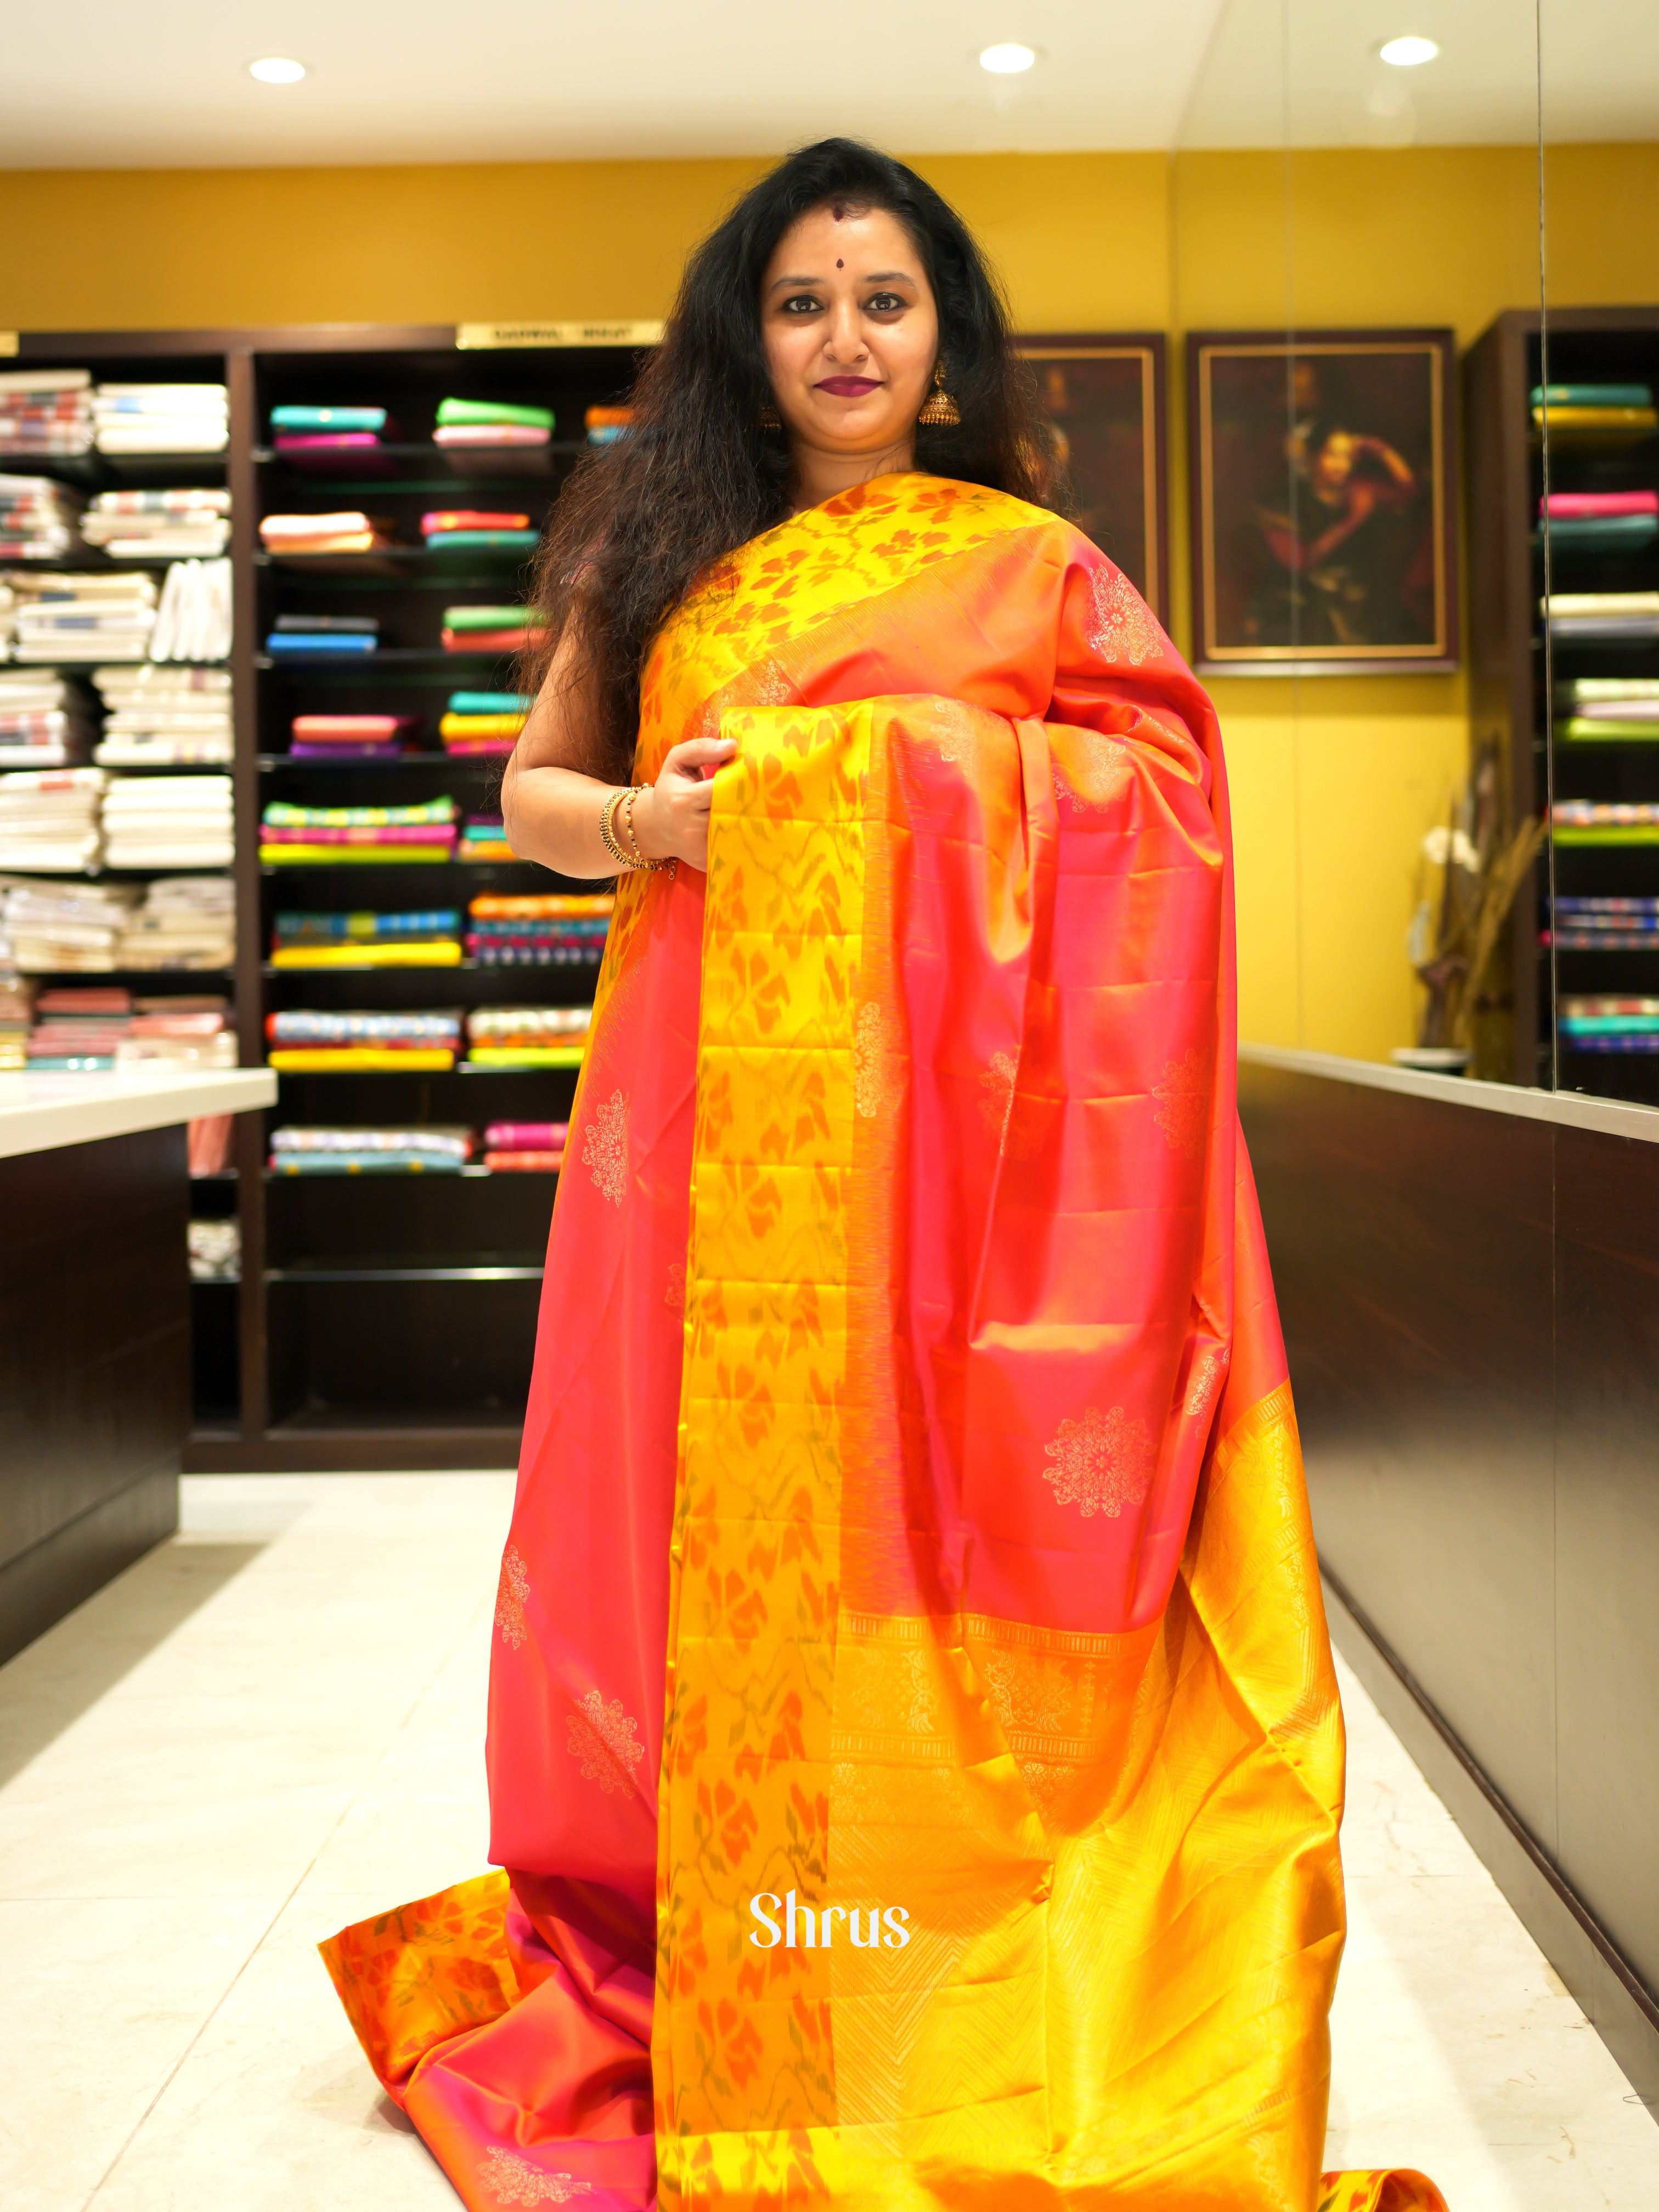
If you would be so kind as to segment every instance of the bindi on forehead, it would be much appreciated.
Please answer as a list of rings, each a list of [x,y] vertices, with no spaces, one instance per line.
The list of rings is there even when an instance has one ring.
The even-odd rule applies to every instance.
[[[844,260],[838,258],[836,264],[838,270],[844,268]]]

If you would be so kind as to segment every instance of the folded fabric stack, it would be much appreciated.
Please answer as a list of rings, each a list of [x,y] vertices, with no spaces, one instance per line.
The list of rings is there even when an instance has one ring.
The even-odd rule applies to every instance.
[[[104,864],[112,869],[229,867],[235,857],[231,776],[209,773],[157,777],[124,776],[112,779],[103,802]]]
[[[43,991],[35,1006],[36,1022],[27,1038],[27,1063],[30,1072],[95,1073],[114,1068],[118,1049],[130,1026],[132,1011],[131,994],[116,988],[74,987]]]
[[[1647,640],[1659,635],[1659,591],[1553,593],[1539,605],[1547,615],[1552,636],[1565,641],[1577,639],[1608,641]]]
[[[15,1072],[26,1068],[28,1032],[33,1025],[33,988],[16,971],[6,969],[0,960],[0,1072]]]
[[[136,999],[131,1019],[116,1049],[118,1066],[152,1064],[210,1069],[237,1066],[237,1041],[230,1025],[228,1000],[217,995]]]
[[[474,1140],[471,1129],[452,1125],[423,1124],[411,1127],[311,1127],[290,1126],[273,1131],[269,1165],[273,1173],[287,1176],[366,1174],[459,1173],[471,1158]]]
[[[109,777],[101,768],[86,767],[9,773],[0,776],[0,869],[50,873],[92,870],[97,866],[102,848],[99,815]]]
[[[128,919],[115,949],[113,965],[122,971],[225,972],[234,968],[235,958],[234,884],[229,876],[173,877],[157,879],[149,885],[142,905]]]
[[[528,695],[511,692],[460,691],[452,693],[438,729],[446,750],[454,755],[477,757],[504,756],[511,754],[533,701]]]
[[[1529,398],[1534,427],[1547,427],[1552,435],[1565,434],[1573,441],[1613,445],[1634,442],[1650,435],[1659,426],[1651,386],[1644,383],[1555,383],[1534,387]]]
[[[358,656],[374,654],[379,648],[379,617],[289,614],[277,617],[274,629],[266,640],[266,651],[273,656],[324,653]]]
[[[85,368],[14,371],[0,374],[0,454],[70,457],[86,454],[93,444],[91,374]]]
[[[43,881],[15,885],[4,893],[3,927],[16,968],[25,974],[108,973],[122,966],[117,950],[141,896],[136,886]]]
[[[59,558],[76,550],[84,497],[45,477],[0,475],[0,559],[30,559]]]
[[[484,1165],[495,1172],[557,1173],[562,1165],[568,1123],[524,1123],[498,1122],[489,1125],[484,1131]]]
[[[440,402],[433,441],[445,448],[494,447],[544,447],[550,442],[556,416],[550,409],[489,401],[449,398]]]
[[[190,1273],[192,1281],[239,1281],[241,1254],[240,1220],[234,1218],[191,1218],[187,1224],[187,1243]]]
[[[96,727],[90,702],[81,685],[46,670],[0,673],[0,766],[41,768],[76,764],[88,760]]]
[[[167,384],[106,383],[97,386],[92,401],[98,451],[111,455],[223,452],[228,444],[228,400],[224,384]]]
[[[267,515],[259,523],[260,538],[269,553],[284,555],[359,553],[382,550],[394,544],[394,523],[388,518],[372,516],[362,511],[351,510],[322,514]]]
[[[453,799],[446,797],[405,806],[319,808],[271,802],[262,815],[261,862],[281,866],[446,862],[453,856],[457,809]]]
[[[406,912],[286,912],[276,915],[270,964],[278,969],[455,967],[461,962],[459,909],[447,908]]]
[[[80,520],[80,534],[86,543],[99,548],[112,558],[149,558],[222,556],[228,550],[230,533],[230,494],[223,489],[187,489],[108,491],[100,494]]]
[[[306,714],[295,717],[291,723],[290,757],[337,761],[399,757],[404,750],[404,738],[415,726],[416,718],[407,714]]]
[[[466,1017],[469,1063],[476,1066],[525,1068],[580,1066],[592,1007],[495,1006],[474,1009]]]
[[[428,548],[434,552],[473,551],[481,550],[533,551],[540,533],[532,526],[528,514],[463,509],[428,512],[420,519],[423,539]]]
[[[612,895],[540,895],[517,896],[485,894],[470,901],[466,952],[480,964],[501,967],[597,965],[602,957],[615,900]]]
[[[1569,740],[1589,742],[1659,742],[1659,678],[1587,678],[1560,684],[1557,690],[1557,708],[1565,710],[1565,720],[1557,722],[1556,734]]]
[[[546,616],[538,610],[514,605],[489,605],[482,606],[453,606],[443,610],[441,642],[445,651],[473,653],[507,653],[519,652],[529,643],[533,631],[545,625]]]
[[[9,580],[15,597],[15,658],[21,661],[76,664],[108,660],[141,660],[147,657],[155,622],[159,594],[155,579],[148,574],[71,573],[37,576],[13,575]]]
[[[1601,803],[1573,799],[1557,802],[1552,811],[1554,839],[1559,845],[1659,845],[1659,803]]]
[[[585,428],[589,443],[597,446],[611,444],[620,439],[631,426],[634,419],[634,410],[628,407],[592,406],[586,410]]]
[[[1554,902],[1555,925],[1553,938],[1557,949],[1599,951],[1659,950],[1659,897],[1641,897],[1558,896]]]
[[[475,814],[466,817],[456,856],[463,861],[507,863],[518,858],[508,843],[501,816]]]
[[[275,451],[297,459],[374,453],[385,441],[396,442],[398,434],[398,428],[382,407],[283,404],[270,410],[270,422]]]
[[[167,571],[149,642],[149,657],[156,661],[220,662],[229,655],[232,631],[232,565],[228,558],[175,560]]]
[[[460,1015],[454,1012],[398,1012],[291,1010],[267,1016],[268,1062],[276,1070],[294,1073],[319,1073],[338,1070],[447,1072],[453,1067],[460,1040]]]
[[[1649,490],[1603,493],[1556,493],[1540,499],[1540,520],[1547,520],[1550,545],[1557,550],[1611,553],[1640,550],[1659,539],[1659,493]]]
[[[149,663],[138,666],[110,666],[94,670],[93,679],[107,710],[101,737],[92,756],[101,766],[114,767],[230,763],[234,742],[230,673],[222,669]]]
[[[15,636],[17,597],[12,586],[12,578],[3,572],[0,572],[0,661],[8,660],[11,656]]]
[[[1560,1036],[1577,1050],[1607,1053],[1659,1053],[1659,998],[1601,995],[1566,995],[1559,1002],[1557,1024]]]

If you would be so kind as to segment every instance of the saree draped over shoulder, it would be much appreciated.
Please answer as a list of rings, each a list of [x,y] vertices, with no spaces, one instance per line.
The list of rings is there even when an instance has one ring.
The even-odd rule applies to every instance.
[[[1231,844],[1212,707],[1127,579],[1068,525],[997,493],[908,474],[885,477],[798,516],[730,556],[664,627],[645,673],[638,775],[690,734],[738,740],[715,784],[707,878],[687,868],[623,880],[555,1213],[517,1498],[496,1604],[488,1753],[495,1873],[342,1932],[323,1952],[369,2059],[474,2212],[592,2198],[598,2208],[1133,2208],[1133,2212],[1406,2212],[1441,2200],[1415,2173],[1320,2174],[1328,2079],[1327,2020],[1345,1929],[1338,1849],[1343,1739],[1281,1343],[1251,1178],[1237,1123]]]

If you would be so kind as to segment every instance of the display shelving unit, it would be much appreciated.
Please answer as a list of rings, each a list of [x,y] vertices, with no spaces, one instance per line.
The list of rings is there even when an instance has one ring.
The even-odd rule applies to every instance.
[[[155,992],[233,987],[242,1063],[265,1063],[265,1014],[280,1006],[392,1009],[590,1000],[594,966],[275,972],[267,954],[276,907],[465,906],[478,891],[579,889],[526,862],[267,867],[258,862],[260,811],[272,797],[320,805],[402,803],[452,794],[462,813],[487,811],[501,763],[446,757],[434,730],[450,689],[505,689],[512,672],[501,655],[444,652],[438,634],[445,605],[515,600],[526,588],[521,559],[432,552],[419,544],[418,515],[434,505],[512,507],[538,525],[586,443],[566,434],[589,406],[624,398],[654,325],[550,329],[544,343],[444,326],[334,326],[185,333],[22,333],[18,366],[88,366],[99,380],[225,380],[230,392],[230,448],[210,460],[41,460],[34,469],[77,484],[228,483],[232,496],[238,965],[233,979],[182,973],[121,979]],[[242,1251],[240,1280],[198,1285],[195,1293],[197,1426],[185,1464],[207,1470],[508,1466],[515,1462],[556,1177],[535,1174],[275,1179],[265,1170],[270,1128],[285,1121],[566,1120],[575,1071],[458,1067],[451,1073],[379,1072],[282,1076],[277,1108],[240,1121],[234,1170],[194,1186],[195,1211],[238,1215]],[[301,466],[266,442],[270,408],[284,402],[385,405],[403,434],[363,463]],[[417,751],[386,763],[294,761],[286,751],[292,715],[331,708],[415,715]],[[429,439],[438,401],[449,394],[552,406],[556,434],[546,449],[447,453]],[[404,546],[359,556],[265,554],[257,528],[263,514],[347,507],[393,516]],[[385,644],[364,661],[269,656],[261,648],[277,614],[375,612]],[[62,566],[103,567],[92,552]]]
[[[1659,638],[1618,641],[1550,637],[1540,606],[1547,593],[1659,589],[1659,550],[1592,552],[1545,543],[1537,516],[1547,479],[1551,492],[1659,489],[1659,437],[1617,445],[1551,432],[1547,450],[1532,425],[1529,394],[1540,383],[1659,383],[1659,307],[1622,307],[1506,313],[1478,341],[1465,362],[1469,477],[1472,699],[1476,737],[1498,736],[1508,763],[1512,819],[1543,813],[1558,799],[1659,801],[1659,744],[1556,743],[1553,737],[1555,688],[1569,679],[1597,676],[1659,678]],[[1558,946],[1552,906],[1555,895],[1659,896],[1659,845],[1563,846],[1549,838],[1517,896],[1510,927],[1514,1081],[1659,1105],[1659,1055],[1583,1052],[1555,1033],[1557,993],[1659,995],[1659,946],[1585,950]]]

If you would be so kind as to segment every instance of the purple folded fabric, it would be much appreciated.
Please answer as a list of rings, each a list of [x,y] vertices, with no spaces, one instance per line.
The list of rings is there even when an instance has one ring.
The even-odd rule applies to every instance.
[[[405,843],[425,846],[453,843],[457,833],[453,823],[436,823],[415,824],[386,824],[347,828],[316,826],[288,827],[261,824],[260,842],[267,845],[288,842],[302,845],[377,845]]]
[[[295,740],[290,741],[289,757],[320,760],[356,760],[396,758],[403,757],[404,749],[398,740],[353,744]]]

